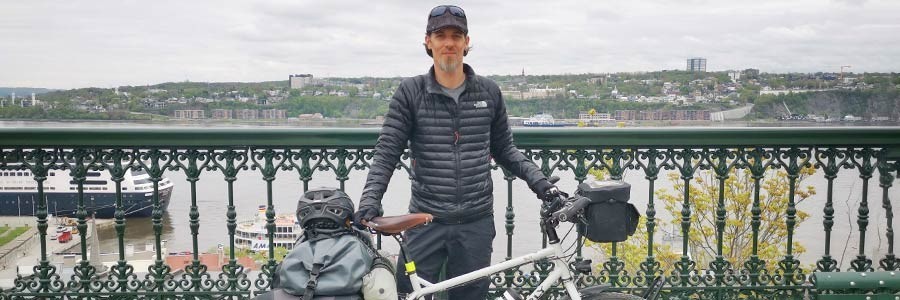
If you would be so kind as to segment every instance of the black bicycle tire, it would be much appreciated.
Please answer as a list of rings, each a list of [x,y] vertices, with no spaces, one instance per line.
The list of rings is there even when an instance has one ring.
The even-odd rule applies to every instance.
[[[585,295],[581,298],[584,300],[643,300],[644,298],[634,295],[625,293],[611,292],[602,292],[600,293],[594,293],[587,295]],[[561,300],[568,300],[570,299],[567,294],[566,296],[562,297]]]

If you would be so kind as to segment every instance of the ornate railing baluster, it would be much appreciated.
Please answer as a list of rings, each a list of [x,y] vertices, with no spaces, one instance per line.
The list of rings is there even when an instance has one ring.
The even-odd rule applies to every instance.
[[[504,179],[507,184],[507,204],[505,209],[504,220],[505,234],[507,238],[506,254],[504,259],[508,260],[512,258],[513,240],[512,238],[515,227],[514,221],[515,217],[515,213],[513,207],[513,194],[512,183],[516,178],[513,174],[498,164],[492,162],[491,167],[492,170],[501,170],[504,175]],[[510,269],[498,274],[494,274],[491,278],[492,285],[496,288],[509,288],[514,286],[515,275],[517,270]]]
[[[77,207],[76,211],[77,223],[76,227],[79,232],[81,255],[81,259],[75,267],[74,272],[68,284],[69,290],[79,293],[88,293],[92,291],[92,281],[98,271],[88,258],[88,236],[94,234],[88,231],[87,219],[88,213],[86,207],[84,196],[84,187],[88,170],[97,170],[96,162],[99,157],[94,153],[83,148],[79,148],[65,154],[63,161],[65,168],[69,169],[72,180],[77,186]],[[99,254],[98,249],[99,245],[91,243],[92,252]],[[92,198],[91,203],[92,210],[97,209]],[[92,257],[91,259],[99,262],[99,257]]]
[[[210,155],[213,151],[202,151],[195,149],[190,149],[185,151],[177,153],[177,157],[175,161],[179,169],[183,171],[190,186],[190,194],[191,200],[189,214],[189,227],[191,232],[192,252],[192,257],[190,265],[185,266],[179,285],[181,289],[188,291],[207,291],[212,288],[212,284],[208,270],[208,266],[201,263],[199,256],[199,243],[198,239],[200,223],[199,221],[200,213],[197,204],[197,183],[202,171],[210,169]],[[183,164],[186,160],[187,164]]]
[[[229,149],[224,151],[211,154],[211,159],[215,168],[223,172],[227,185],[228,202],[226,215],[229,244],[229,256],[228,263],[222,267],[222,273],[219,274],[219,279],[216,283],[216,287],[219,291],[228,292],[237,292],[248,291],[250,287],[250,281],[246,277],[243,266],[238,264],[235,253],[236,249],[234,236],[237,225],[236,220],[236,213],[234,203],[234,192],[233,185],[240,170],[246,170],[248,161],[249,150],[241,150],[237,151]]]
[[[648,182],[648,203],[646,211],[646,224],[648,240],[647,255],[645,261],[640,264],[640,269],[637,276],[635,280],[636,284],[640,286],[648,286],[656,276],[662,276],[661,264],[656,259],[654,245],[654,236],[656,225],[656,211],[654,201],[654,186],[662,167],[670,166],[668,163],[668,157],[665,152],[654,149],[647,150],[638,152],[635,160],[638,168],[642,169]]]
[[[742,284],[753,286],[765,285],[769,283],[770,277],[766,268],[766,261],[759,258],[759,232],[761,224],[761,215],[762,211],[760,202],[761,194],[761,181],[764,177],[767,169],[773,164],[773,153],[762,148],[758,147],[747,150],[740,151],[741,167],[749,169],[753,182],[753,202],[751,210],[752,217],[751,221],[752,235],[752,248],[750,258],[744,262],[744,269],[742,270],[741,279]]]
[[[277,263],[275,257],[275,245],[274,240],[276,232],[275,218],[276,216],[273,201],[273,193],[272,184],[279,169],[288,170],[287,152],[277,152],[272,149],[263,149],[259,151],[251,151],[249,155],[252,162],[251,169],[260,171],[266,184],[266,223],[265,227],[267,232],[268,242],[268,259],[261,272],[255,282],[255,286],[258,291],[266,291],[270,289],[271,280],[275,274]]]
[[[872,264],[872,260],[866,256],[865,252],[866,232],[869,221],[868,194],[868,183],[872,176],[876,167],[874,160],[876,153],[872,148],[865,148],[861,149],[853,149],[850,156],[850,160],[860,173],[859,177],[862,179],[862,195],[858,210],[857,224],[859,227],[859,237],[858,256],[851,262],[851,266],[855,271],[862,272],[873,270]]]
[[[29,292],[47,297],[62,292],[66,286],[60,279],[56,266],[51,265],[48,257],[47,232],[48,226],[47,222],[48,212],[48,207],[43,184],[47,177],[49,170],[55,167],[56,162],[60,160],[63,151],[59,149],[49,151],[42,149],[34,149],[27,152],[20,148],[9,152],[4,151],[4,163],[7,159],[21,164],[13,168],[6,168],[12,170],[27,170],[31,171],[38,186],[37,208],[36,212],[40,249],[40,259],[37,265],[32,270],[36,277],[25,278],[17,274],[15,281],[15,291]]]
[[[882,206],[885,210],[886,226],[885,236],[888,244],[888,250],[884,258],[881,259],[879,263],[880,269],[888,271],[896,271],[900,266],[900,260],[898,260],[894,253],[893,213],[889,195],[889,191],[895,178],[891,173],[894,171],[894,163],[888,160],[888,149],[883,149],[877,153],[878,159],[877,168],[879,172],[879,185],[882,189]]]
[[[831,244],[832,230],[834,223],[834,208],[833,204],[834,188],[834,179],[837,178],[837,174],[842,167],[845,167],[849,156],[845,150],[841,150],[834,148],[829,148],[825,150],[819,150],[815,152],[816,166],[822,169],[827,182],[827,191],[826,202],[823,211],[824,215],[823,219],[823,223],[825,234],[825,252],[822,257],[817,263],[817,270],[828,272],[839,270],[837,262],[831,255]]]
[[[787,230],[786,253],[784,259],[779,262],[779,268],[781,279],[781,284],[786,285],[797,285],[801,283],[806,279],[800,266],[800,261],[794,257],[794,247],[793,243],[794,231],[797,222],[796,195],[797,182],[802,169],[812,165],[808,161],[812,158],[811,151],[800,149],[795,147],[787,150],[781,150],[775,157],[778,162],[778,165],[786,170],[789,184],[787,215],[785,223]]]
[[[155,257],[154,264],[149,267],[148,273],[145,277],[144,286],[148,291],[164,292],[169,291],[173,291],[178,287],[173,280],[174,276],[171,273],[171,268],[167,265],[163,259],[163,253],[167,249],[163,247],[162,234],[162,224],[163,212],[162,205],[159,198],[159,182],[163,180],[163,176],[166,170],[175,168],[176,151],[172,150],[168,152],[164,152],[158,149],[150,149],[145,151],[140,151],[135,161],[138,167],[146,171],[153,186],[153,201],[151,216],[154,235],[154,245],[156,253]]]
[[[682,255],[679,261],[675,263],[674,269],[669,278],[672,285],[677,285],[683,287],[699,285],[700,281],[695,270],[696,266],[696,262],[690,257],[689,248],[689,242],[691,219],[691,203],[690,201],[691,181],[697,169],[702,165],[698,163],[701,154],[691,148],[687,148],[680,151],[669,150],[669,155],[673,166],[679,170],[680,177],[683,181],[683,198],[681,214],[682,244]],[[694,292],[685,291],[686,293],[691,294]]]
[[[732,263],[724,258],[724,239],[726,219],[726,213],[725,198],[726,190],[725,185],[730,173],[737,162],[735,152],[729,149],[722,148],[711,151],[706,149],[702,154],[708,167],[712,169],[718,182],[718,198],[715,212],[716,216],[715,227],[716,225],[716,255],[714,260],[709,263],[709,267],[713,272],[713,276],[706,276],[706,285],[711,285],[720,286],[733,284],[733,275]],[[721,300],[724,296],[722,290],[716,290],[716,298]]]
[[[133,156],[128,152],[118,149],[113,149],[101,153],[101,158],[99,162],[110,174],[111,180],[114,182],[116,191],[116,200],[114,218],[118,250],[118,259],[115,266],[111,267],[109,271],[110,272],[109,279],[106,283],[106,291],[122,293],[130,291],[135,292],[141,286],[137,282],[137,277],[134,273],[134,268],[129,264],[125,255],[125,244],[124,240],[126,228],[125,209],[123,204],[122,185],[125,175],[133,161]]]

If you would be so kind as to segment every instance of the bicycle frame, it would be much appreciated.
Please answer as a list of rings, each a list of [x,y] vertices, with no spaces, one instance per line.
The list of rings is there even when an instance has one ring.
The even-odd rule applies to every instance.
[[[565,254],[556,230],[558,221],[549,217],[551,212],[557,210],[544,205],[541,213],[542,217],[541,226],[547,235],[549,246],[536,252],[522,256],[448,279],[437,283],[431,283],[417,276],[414,260],[407,257],[405,253],[409,253],[405,247],[402,237],[396,236],[402,251],[401,259],[405,260],[406,272],[410,279],[414,291],[408,295],[407,299],[416,299],[467,283],[509,269],[547,258],[551,259],[554,264],[554,268],[548,275],[526,299],[530,300],[538,299],[558,281],[562,281],[563,285],[571,300],[580,300],[581,298],[573,279],[572,272],[564,259]]]
[[[407,299],[418,299],[431,294],[446,290],[490,275],[499,272],[546,258],[551,258],[554,264],[554,268],[548,275],[526,299],[538,299],[559,280],[561,280],[571,300],[581,300],[580,295],[573,280],[572,273],[563,257],[564,253],[560,243],[554,243],[545,248],[533,253],[522,256],[477,270],[449,279],[435,283],[431,283],[417,276],[414,270],[409,276],[414,291],[408,295]]]

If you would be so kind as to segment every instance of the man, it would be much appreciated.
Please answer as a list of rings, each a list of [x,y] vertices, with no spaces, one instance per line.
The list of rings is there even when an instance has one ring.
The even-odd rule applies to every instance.
[[[375,154],[360,201],[359,210],[353,215],[356,223],[382,215],[381,199],[403,151],[409,145],[412,196],[409,211],[434,214],[434,223],[407,231],[408,254],[416,263],[417,274],[430,282],[436,282],[442,265],[446,259],[446,275],[451,278],[489,265],[495,233],[493,214],[492,182],[490,164],[491,158],[526,182],[533,191],[543,199],[558,192],[540,171],[538,167],[514,146],[505,106],[498,86],[490,80],[475,74],[472,68],[462,61],[470,49],[466,14],[460,7],[443,5],[434,8],[428,16],[425,40],[426,53],[434,59],[429,73],[404,80],[393,96],[380,136],[375,147]],[[485,299],[490,282],[484,278],[464,287],[449,290],[450,299]],[[412,292],[409,280],[398,266],[398,282],[401,292]]]

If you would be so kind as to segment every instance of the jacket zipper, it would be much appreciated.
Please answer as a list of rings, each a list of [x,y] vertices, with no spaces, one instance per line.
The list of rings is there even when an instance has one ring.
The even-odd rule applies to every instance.
[[[460,108],[459,104],[462,100],[461,94],[460,97],[459,102],[456,102],[456,105],[453,116],[453,121],[454,139],[453,150],[455,157],[455,164],[456,196],[457,212],[460,210],[462,203],[460,191],[460,186],[461,182],[460,177],[461,169],[460,171],[461,163],[460,159],[459,142],[460,137],[459,128],[459,112]]]

